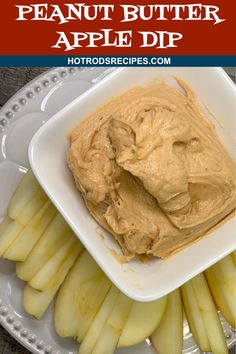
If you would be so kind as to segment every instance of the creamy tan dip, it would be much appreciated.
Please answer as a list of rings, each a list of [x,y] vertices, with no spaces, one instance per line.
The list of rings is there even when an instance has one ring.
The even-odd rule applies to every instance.
[[[211,123],[205,118],[196,101],[194,93],[184,82],[178,80],[185,93],[173,88],[162,82],[153,83],[145,87],[137,87],[111,100],[83,121],[71,132],[70,139],[71,144],[68,155],[68,164],[74,176],[76,185],[83,197],[88,209],[98,223],[110,232],[118,241],[127,260],[137,255],[151,255],[164,258],[196,240],[219,222],[236,207],[235,191],[235,166],[220,141]]]

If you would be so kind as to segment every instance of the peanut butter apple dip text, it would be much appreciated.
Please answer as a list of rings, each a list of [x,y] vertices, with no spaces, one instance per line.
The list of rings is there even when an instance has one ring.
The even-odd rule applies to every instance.
[[[236,170],[234,164],[221,143],[211,123],[205,118],[196,101],[194,93],[182,80],[177,79],[185,93],[173,88],[162,82],[156,82],[144,87],[137,87],[109,101],[75,127],[70,136],[70,148],[68,154],[68,164],[73,174],[77,187],[81,193],[88,209],[99,224],[110,232],[119,243],[127,260],[137,255],[149,255],[164,258],[196,240],[232,212],[236,205],[236,191],[235,184]]]

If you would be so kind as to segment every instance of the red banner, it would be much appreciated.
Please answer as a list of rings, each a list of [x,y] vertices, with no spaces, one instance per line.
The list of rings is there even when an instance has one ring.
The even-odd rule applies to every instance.
[[[69,1],[65,4],[60,1],[47,1],[40,3],[36,1],[16,0],[8,0],[1,3],[1,44],[0,55],[11,55],[56,55],[60,54],[67,55],[196,55],[236,55],[236,46],[234,42],[236,1],[205,0],[196,2],[173,0],[169,2],[163,1],[137,1],[129,0],[116,2],[108,0],[97,3],[90,1],[83,3]]]

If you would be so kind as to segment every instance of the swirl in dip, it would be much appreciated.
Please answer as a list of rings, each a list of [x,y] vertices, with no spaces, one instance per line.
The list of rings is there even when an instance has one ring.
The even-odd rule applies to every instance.
[[[205,118],[198,105],[193,92],[185,83],[178,79],[179,83],[185,91],[184,93],[167,85],[163,82],[156,82],[144,87],[136,87],[109,101],[74,128],[70,135],[70,148],[68,154],[68,164],[73,174],[77,187],[81,193],[88,209],[99,224],[110,232],[118,241],[127,260],[137,255],[151,255],[164,258],[196,240],[232,212],[236,205],[235,190],[235,166],[220,141],[211,123]]]

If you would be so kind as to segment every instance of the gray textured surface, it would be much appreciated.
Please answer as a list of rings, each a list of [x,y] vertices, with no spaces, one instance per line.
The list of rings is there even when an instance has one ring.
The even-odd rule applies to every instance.
[[[0,68],[0,107],[15,93],[23,86],[32,79],[49,68],[41,68],[37,67],[35,68]],[[31,354],[20,345],[0,326],[0,354]],[[236,83],[236,67],[232,68],[225,68],[228,73]],[[236,354],[236,349],[235,347],[230,350],[230,354]]]
[[[23,68],[16,68],[13,67],[9,68],[0,68],[0,106],[1,106],[14,94],[22,87],[28,83],[32,79],[48,69],[49,68],[42,68],[38,67],[32,68],[27,67],[27,68],[21,67]]]

